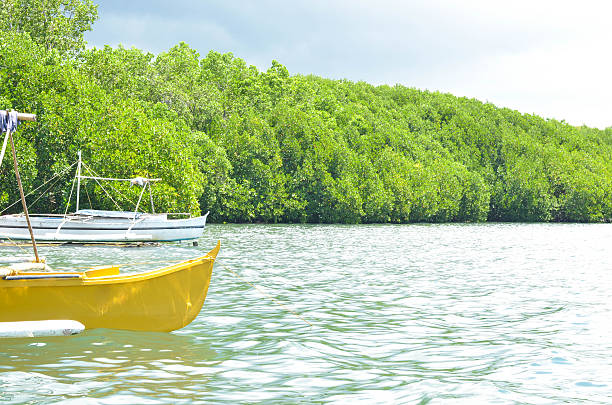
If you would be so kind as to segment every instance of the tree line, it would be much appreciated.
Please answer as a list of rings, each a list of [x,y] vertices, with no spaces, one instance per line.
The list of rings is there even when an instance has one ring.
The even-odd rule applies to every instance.
[[[22,124],[15,136],[25,190],[31,191],[51,180],[53,186],[39,196],[28,197],[34,212],[56,213],[75,208],[69,201],[74,173],[70,169],[80,149],[87,166],[98,175],[111,177],[150,176],[164,179],[152,188],[156,209],[167,211],[210,212],[210,221],[252,222],[375,223],[512,221],[561,221],[600,222],[612,219],[612,127],[604,130],[575,126],[471,99],[395,85],[374,86],[367,83],[327,79],[311,75],[291,75],[283,65],[273,60],[269,69],[262,71],[229,53],[208,52],[204,57],[183,41],[160,55],[122,46],[86,49],[83,35],[97,21],[97,8],[90,0],[5,0],[0,11],[0,108],[36,113],[39,122]],[[95,180],[83,183],[81,206],[113,210],[113,203]],[[18,198],[12,167],[7,160],[0,167],[0,210]],[[127,197],[122,202],[127,210],[141,191],[126,185],[114,186]]]

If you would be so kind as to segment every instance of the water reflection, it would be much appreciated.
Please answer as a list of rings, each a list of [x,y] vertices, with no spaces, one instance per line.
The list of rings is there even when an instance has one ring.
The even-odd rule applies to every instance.
[[[63,399],[74,397],[101,397],[133,395],[158,401],[162,399],[188,402],[196,397],[188,388],[194,384],[205,388],[206,381],[212,373],[211,365],[217,364],[215,351],[211,350],[209,344],[194,336],[169,333],[138,333],[123,331],[97,329],[86,331],[79,335],[67,337],[24,339],[8,339],[2,342],[0,358],[10,360],[2,364],[0,375],[0,386],[4,387],[0,398],[5,402],[21,403],[35,399],[39,401]]]

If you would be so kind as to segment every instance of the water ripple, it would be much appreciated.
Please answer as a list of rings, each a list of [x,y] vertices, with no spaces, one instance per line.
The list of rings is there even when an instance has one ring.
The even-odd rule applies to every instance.
[[[379,225],[357,226],[308,225],[210,225],[198,248],[180,244],[130,249],[110,248],[42,247],[43,253],[55,267],[183,259],[197,256],[221,238],[222,247],[205,307],[192,325],[171,334],[94,330],[69,338],[12,339],[0,343],[0,402],[7,403],[151,404],[214,403],[361,403],[365,404],[486,403],[608,403],[612,395],[611,324],[612,306],[609,298],[612,282],[608,261],[612,229],[609,225],[487,224],[483,225]],[[262,290],[255,290],[227,270],[235,271]],[[126,270],[139,271],[148,266],[135,264]]]

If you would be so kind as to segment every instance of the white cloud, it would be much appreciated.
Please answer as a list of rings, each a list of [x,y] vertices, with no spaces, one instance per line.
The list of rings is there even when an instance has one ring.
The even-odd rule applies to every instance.
[[[535,9],[532,22],[523,20],[522,28],[538,21],[552,32],[563,32],[561,36],[543,35],[540,40],[522,49],[491,53],[478,60],[467,60],[459,67],[451,71],[437,70],[426,76],[424,86],[450,92],[454,94],[487,100],[495,104],[568,122],[575,125],[587,125],[602,128],[612,125],[612,103],[609,96],[612,92],[609,68],[612,64],[612,56],[606,51],[612,38],[606,15],[610,16],[609,7],[596,10],[587,6],[581,8],[554,8],[555,19],[543,19],[543,10]]]
[[[612,124],[612,101],[608,100],[612,87],[608,71],[612,61],[607,50],[612,39],[612,26],[609,22],[612,4],[604,1],[518,0],[511,2],[491,0],[446,0],[380,1],[356,0],[230,1],[213,0],[197,2],[182,0],[167,2],[135,0],[125,4],[118,0],[106,0],[100,6],[100,19],[87,39],[95,46],[120,43],[156,53],[166,50],[182,40],[204,55],[211,49],[222,52],[231,52],[264,70],[274,58],[286,65],[291,72],[367,81],[374,84],[399,83],[412,87],[432,89],[476,98],[520,111],[602,128]]]

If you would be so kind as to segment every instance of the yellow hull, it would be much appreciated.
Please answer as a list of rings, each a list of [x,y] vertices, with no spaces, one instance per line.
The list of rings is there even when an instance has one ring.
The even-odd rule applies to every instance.
[[[87,329],[102,328],[148,331],[170,331],[182,328],[191,322],[199,313],[206,297],[211,278],[214,261],[220,248],[220,243],[205,256],[160,269],[137,274],[120,275],[117,267],[99,268],[82,273],[74,272],[49,273],[21,272],[18,276],[32,276],[45,275],[42,279],[22,279],[10,280],[0,279],[0,322],[71,319],[81,322]],[[78,274],[78,278],[47,278],[51,274],[66,276]]]

